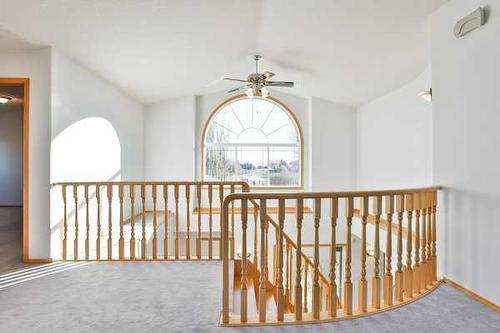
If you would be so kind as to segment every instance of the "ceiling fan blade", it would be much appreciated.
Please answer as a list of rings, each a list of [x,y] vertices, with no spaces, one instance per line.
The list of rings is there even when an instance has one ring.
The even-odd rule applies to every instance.
[[[223,80],[233,81],[240,82],[249,83],[249,81],[241,79],[229,78],[223,78]]]
[[[263,74],[266,80],[267,80],[273,77],[274,75],[275,77],[275,74],[269,71],[265,71]]]
[[[292,87],[294,86],[294,82],[286,81],[265,81],[265,83],[263,83],[267,86],[282,87]]]
[[[251,87],[251,84],[249,84],[247,85],[241,86],[227,91],[227,93],[232,93],[237,92],[239,91],[249,89],[247,88]]]

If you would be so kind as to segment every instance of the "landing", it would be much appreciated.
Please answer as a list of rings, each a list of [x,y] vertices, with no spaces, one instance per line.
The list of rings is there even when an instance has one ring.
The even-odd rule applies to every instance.
[[[221,264],[216,262],[186,262],[176,263],[150,262],[136,263],[93,263],[31,280],[0,290],[0,320],[2,333],[47,332],[198,332],[314,332],[322,331],[355,332],[500,332],[500,315],[479,304],[451,287],[444,285],[421,300],[394,311],[354,320],[320,325],[236,329],[228,328],[219,328],[217,324],[220,312]]]

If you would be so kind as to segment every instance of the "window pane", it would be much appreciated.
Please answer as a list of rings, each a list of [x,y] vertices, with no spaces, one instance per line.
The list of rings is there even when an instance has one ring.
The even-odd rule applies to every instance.
[[[252,101],[249,99],[242,99],[230,104],[229,109],[230,110],[236,114],[244,128],[248,128],[253,127],[252,124]]]
[[[247,182],[251,185],[269,185],[268,155],[267,147],[245,147],[237,147],[237,155],[241,180]]]
[[[298,147],[272,147],[270,150],[270,185],[295,186],[299,185],[300,173],[300,151]]]
[[[292,123],[288,123],[288,124],[279,128],[273,132],[268,135],[269,142],[272,143],[276,143],[297,144],[299,141],[298,134],[296,129],[294,125]]]
[[[261,128],[269,116],[271,111],[272,112],[280,112],[280,111],[279,107],[278,110],[272,110],[276,107],[277,108],[275,104],[268,101],[266,101],[259,99],[253,99],[255,100],[253,106],[253,121],[252,123],[254,128]]]
[[[238,137],[232,130],[224,126],[214,122],[208,129],[205,140],[206,143],[229,143],[237,141]]]
[[[236,159],[235,160],[236,155],[235,152],[237,150],[233,147],[207,146],[205,153],[205,176],[206,180],[219,181],[239,180],[236,172],[237,168]]]
[[[285,111],[281,109],[276,110],[276,108],[271,113],[268,118],[266,122],[263,124],[262,129],[265,133],[269,135],[269,134],[290,123],[291,123],[291,119]]]

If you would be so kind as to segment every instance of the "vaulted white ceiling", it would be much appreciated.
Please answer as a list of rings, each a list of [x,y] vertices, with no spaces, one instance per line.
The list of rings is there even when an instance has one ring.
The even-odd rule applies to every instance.
[[[277,73],[276,80],[296,80],[296,87],[286,91],[299,95],[320,97],[346,104],[359,105],[402,85],[417,76],[428,65],[429,39],[428,16],[447,0],[271,0],[55,0],[0,0],[0,28],[5,31],[0,34],[0,44],[8,39],[10,45],[16,45],[11,33],[32,44],[53,46],[113,83],[144,103],[151,103],[178,96],[201,94],[228,88],[235,85],[217,80],[224,76],[244,77],[254,69],[249,55],[257,52],[265,57],[261,67]]]

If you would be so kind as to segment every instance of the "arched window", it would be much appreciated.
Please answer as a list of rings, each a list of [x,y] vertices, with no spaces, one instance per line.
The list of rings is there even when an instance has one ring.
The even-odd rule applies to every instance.
[[[242,180],[253,186],[270,187],[302,187],[302,134],[293,114],[281,103],[273,98],[255,98],[237,97],[227,101],[217,108],[209,119],[204,131],[203,142],[203,179],[217,181]]]

